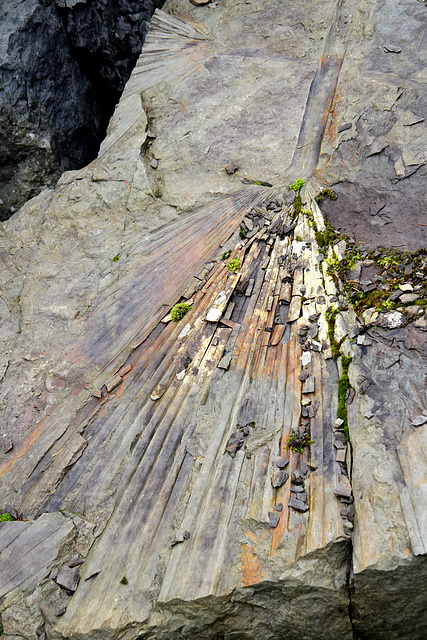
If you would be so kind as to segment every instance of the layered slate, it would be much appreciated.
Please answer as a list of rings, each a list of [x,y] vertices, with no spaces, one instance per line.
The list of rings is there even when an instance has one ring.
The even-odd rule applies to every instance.
[[[366,329],[349,308],[324,259],[343,258],[345,239],[320,253],[315,232],[326,228],[314,198],[330,176],[318,162],[327,129],[341,99],[336,93],[344,58],[356,48],[366,3],[284,3],[272,2],[195,8],[181,1],[167,3],[168,13],[157,12],[138,65],[119,104],[98,159],[82,171],[65,174],[56,190],[41,195],[5,226],[3,282],[10,308],[1,332],[4,343],[2,397],[8,436],[0,468],[3,506],[28,521],[0,524],[3,571],[9,581],[10,557],[24,534],[30,582],[14,581],[2,606],[6,638],[17,634],[16,619],[29,626],[34,610],[47,612],[44,631],[55,638],[290,638],[353,638],[353,632],[379,638],[421,637],[425,623],[421,586],[425,578],[425,425],[411,422],[425,410],[425,334],[411,325],[394,332]],[[350,381],[354,391],[346,397],[351,442],[336,414],[343,357],[351,356]],[[178,324],[170,320],[169,312],[176,302],[187,302],[192,308]],[[286,187],[297,178],[307,179],[300,207]],[[324,312],[340,307],[332,333]],[[305,438],[301,452],[291,450],[289,436]],[[70,569],[80,580],[61,582]],[[37,537],[49,521],[41,549]],[[232,259],[240,261],[235,273],[227,267]],[[393,606],[394,614],[377,615]]]

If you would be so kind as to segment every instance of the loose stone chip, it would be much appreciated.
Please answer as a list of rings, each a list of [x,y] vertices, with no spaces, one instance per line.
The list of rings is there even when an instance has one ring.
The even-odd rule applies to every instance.
[[[181,543],[190,538],[190,534],[189,530],[179,529],[176,533],[174,538],[171,544],[172,547],[176,545],[177,544]]]
[[[150,396],[151,400],[155,401],[159,399],[163,396],[166,391],[166,387],[163,385],[159,384],[154,390]]]
[[[289,473],[288,473],[283,470],[279,470],[274,473],[272,480],[272,484],[273,488],[278,488],[282,486],[287,481],[289,477]]]
[[[108,394],[109,393],[115,389],[123,380],[121,376],[117,374],[110,379],[105,383],[107,390]]]
[[[423,424],[427,423],[427,416],[425,415],[422,415],[418,416],[412,420],[412,425],[416,427],[422,426]]]
[[[278,524],[280,520],[280,519],[279,515],[275,512],[268,512],[269,519],[269,523],[268,523],[271,528],[275,528]]]
[[[293,496],[291,496],[289,500],[289,506],[296,510],[300,512],[304,512],[308,511],[309,508],[307,504],[301,500],[300,500]]]
[[[59,570],[56,579],[56,583],[68,593],[74,593],[76,590],[80,580],[77,567],[71,568],[65,565],[63,565]]]

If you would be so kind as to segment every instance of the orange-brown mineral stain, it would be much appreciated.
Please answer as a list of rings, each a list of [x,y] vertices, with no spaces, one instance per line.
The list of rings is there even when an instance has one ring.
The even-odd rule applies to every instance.
[[[240,557],[241,555],[241,563],[240,568],[242,572],[242,582],[244,586],[250,586],[259,583],[264,579],[266,572],[262,570],[260,561],[256,553],[256,547],[257,537],[255,533],[248,529],[245,533],[246,537],[250,539],[253,544],[249,542],[244,542],[241,546]]]
[[[261,568],[261,564],[259,558],[253,550],[249,542],[246,542],[241,545],[241,550],[240,554],[242,562],[240,567],[242,572],[242,582],[244,586],[250,586],[259,583],[264,579],[265,575]]]

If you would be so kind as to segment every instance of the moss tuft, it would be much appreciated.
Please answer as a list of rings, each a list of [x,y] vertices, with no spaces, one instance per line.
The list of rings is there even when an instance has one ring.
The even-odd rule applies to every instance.
[[[189,305],[185,303],[177,303],[171,310],[170,314],[173,321],[178,322],[186,315],[191,308],[191,305]]]
[[[1,514],[0,515],[0,522],[14,521],[15,519],[11,514],[7,513],[3,513]]]
[[[332,245],[334,241],[338,238],[338,234],[333,229],[329,222],[325,222],[326,226],[325,230],[321,231],[317,231],[315,234],[316,241],[320,249]]]
[[[315,200],[320,207],[324,199],[328,198],[332,200],[336,200],[337,196],[334,191],[328,188],[324,190],[315,197]]]
[[[233,273],[237,273],[241,268],[241,263],[239,259],[237,258],[233,258],[228,264],[228,270],[232,272]]]

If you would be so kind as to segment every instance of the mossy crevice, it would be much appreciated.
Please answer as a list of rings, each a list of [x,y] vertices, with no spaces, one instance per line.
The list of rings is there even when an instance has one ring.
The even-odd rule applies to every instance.
[[[291,216],[294,220],[302,211],[302,200],[300,192],[306,181],[302,179],[297,179],[293,184],[289,185],[288,190],[291,191],[293,190],[295,192],[293,204],[293,212]]]
[[[339,342],[335,337],[335,327],[337,315],[339,314],[340,310],[334,307],[331,307],[325,311],[325,318],[327,322],[328,330],[327,329],[328,338],[334,360],[336,360],[340,355],[340,349],[345,337],[344,335]]]
[[[339,237],[337,232],[333,228],[327,220],[325,223],[325,229],[322,231],[315,231],[315,235],[316,241],[318,245],[321,249],[328,246],[332,246],[336,239]]]
[[[321,192],[315,197],[315,200],[319,207],[320,207],[323,202],[326,198],[328,198],[332,200],[337,200],[337,195],[332,189],[328,188],[326,189],[325,189]]]
[[[341,361],[342,373],[338,383],[338,399],[337,418],[343,421],[342,427],[345,433],[347,442],[350,442],[350,437],[348,424],[347,407],[346,403],[347,393],[351,386],[348,373],[352,358],[346,356],[342,356]]]
[[[229,271],[235,274],[240,270],[242,265],[241,264],[240,260],[237,258],[233,258],[233,259],[229,261],[227,267]]]
[[[424,248],[413,252],[403,251],[383,246],[373,249],[363,248],[346,238],[347,245],[343,259],[339,260],[332,248],[332,254],[326,261],[328,274],[332,277],[337,288],[344,289],[347,299],[359,317],[367,308],[374,308],[379,312],[384,310],[403,309],[408,305],[415,304],[420,307],[420,311],[427,308],[427,252]],[[352,272],[358,261],[364,262],[368,260],[378,267],[378,273],[372,286],[367,290],[361,283],[354,279]],[[418,297],[414,302],[403,303],[394,293],[400,285],[411,282]],[[315,238],[319,242],[318,233]]]

